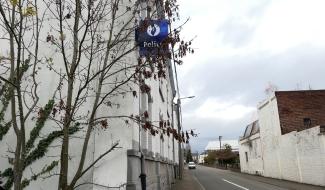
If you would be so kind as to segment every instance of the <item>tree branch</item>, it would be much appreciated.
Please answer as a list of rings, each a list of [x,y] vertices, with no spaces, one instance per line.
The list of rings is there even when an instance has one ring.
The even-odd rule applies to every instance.
[[[17,87],[15,84],[1,76],[0,75],[0,80],[1,80],[15,87],[16,89]]]
[[[77,181],[79,179],[90,169],[99,161],[104,157],[115,149],[117,148],[121,148],[122,147],[118,147],[119,143],[120,142],[116,142],[111,148],[102,154],[91,164],[84,170],[82,172],[79,176],[76,176],[76,179],[73,179]]]

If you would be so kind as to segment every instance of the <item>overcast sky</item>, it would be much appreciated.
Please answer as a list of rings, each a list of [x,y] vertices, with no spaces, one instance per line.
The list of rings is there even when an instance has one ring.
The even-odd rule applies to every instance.
[[[256,105],[267,97],[264,92],[270,82],[275,85],[281,90],[311,89],[325,89],[325,0],[178,0],[180,7],[180,12],[183,22],[189,16],[190,20],[183,28],[183,36],[187,39],[197,36],[193,44],[196,53],[184,59],[184,64],[178,68],[181,96],[196,95],[194,99],[182,100],[183,118],[183,125],[185,129],[196,129],[199,137],[191,140],[192,151],[203,151],[209,140],[216,140],[220,134],[225,139],[237,139],[243,132],[245,126],[257,118]]]

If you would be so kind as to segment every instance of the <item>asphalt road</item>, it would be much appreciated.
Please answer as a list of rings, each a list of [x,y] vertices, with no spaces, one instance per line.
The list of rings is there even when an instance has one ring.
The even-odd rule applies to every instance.
[[[202,190],[325,190],[325,187],[314,186],[296,183],[283,180],[279,180],[250,175],[233,172],[226,170],[224,170],[213,168],[201,166],[197,166],[197,169],[189,170],[189,172],[192,176],[200,185]]]

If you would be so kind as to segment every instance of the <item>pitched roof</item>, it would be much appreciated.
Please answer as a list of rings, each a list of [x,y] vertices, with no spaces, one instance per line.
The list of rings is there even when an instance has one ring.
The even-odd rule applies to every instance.
[[[259,133],[260,129],[260,128],[258,120],[257,120],[252,123],[246,126],[246,128],[244,134],[241,139],[241,140],[249,137],[257,133]]]

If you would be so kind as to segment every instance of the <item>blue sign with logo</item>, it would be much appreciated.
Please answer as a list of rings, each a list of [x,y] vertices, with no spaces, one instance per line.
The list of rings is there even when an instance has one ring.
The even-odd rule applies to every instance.
[[[140,50],[140,56],[155,56],[160,54],[164,54],[168,52],[168,44],[164,43],[164,42],[167,38],[169,33],[168,26],[168,20],[143,20],[145,21],[141,21],[139,26],[136,31],[136,40],[139,46]]]

